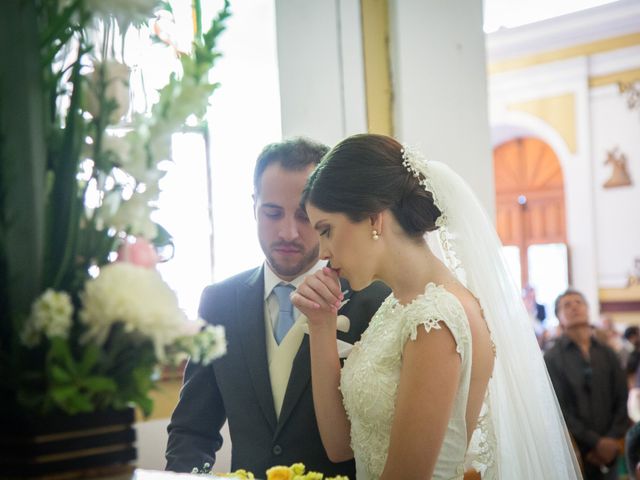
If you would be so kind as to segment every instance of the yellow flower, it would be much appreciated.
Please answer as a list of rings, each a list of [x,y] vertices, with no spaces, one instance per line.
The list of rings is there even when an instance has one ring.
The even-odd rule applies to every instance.
[[[230,473],[216,473],[213,475],[217,478],[229,478],[239,480],[254,480],[254,476],[252,472],[243,469],[239,469],[234,472]]]
[[[267,476],[267,480],[293,480],[294,473],[291,468],[284,466],[275,466],[266,471]]]
[[[322,474],[318,472],[310,471],[303,476],[299,477],[304,480],[323,480],[323,474]]]
[[[254,476],[252,472],[244,470],[245,469],[239,469],[234,472],[235,475],[244,480],[254,480]]]
[[[305,471],[305,465],[302,463],[296,463],[292,465],[291,465],[290,469],[292,470],[294,475],[303,475]]]

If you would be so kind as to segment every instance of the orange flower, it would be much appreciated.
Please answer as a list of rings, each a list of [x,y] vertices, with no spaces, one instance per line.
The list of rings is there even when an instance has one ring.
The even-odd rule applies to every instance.
[[[293,480],[293,471],[289,467],[283,466],[275,466],[266,471],[267,476],[267,480]]]

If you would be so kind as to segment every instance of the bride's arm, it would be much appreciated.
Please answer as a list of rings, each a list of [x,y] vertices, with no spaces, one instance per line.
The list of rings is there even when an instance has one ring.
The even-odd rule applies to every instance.
[[[336,337],[336,317],[341,298],[340,285],[334,272],[322,271],[307,278],[292,296],[292,302],[309,319],[312,387],[315,413],[323,445],[330,460],[334,462],[341,462],[353,458],[353,452],[350,446],[350,424],[343,405],[341,393],[339,389],[340,375],[340,365]]]
[[[441,449],[453,407],[461,370],[461,361],[456,349],[456,343],[450,331],[444,325],[439,329],[432,329],[429,333],[423,328],[419,327],[416,341],[407,341],[404,350],[394,419],[392,425],[388,457],[380,480],[401,479],[409,480],[431,478]]]

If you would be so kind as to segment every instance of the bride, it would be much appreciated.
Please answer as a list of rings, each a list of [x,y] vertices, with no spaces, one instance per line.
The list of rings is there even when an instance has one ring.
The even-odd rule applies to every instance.
[[[570,440],[526,312],[502,258],[496,232],[467,184],[444,164],[423,160],[389,137],[367,134],[348,137],[332,149],[310,177],[302,199],[310,220],[320,236],[320,254],[332,265],[307,278],[292,296],[292,301],[309,319],[314,406],[322,440],[330,459],[337,462],[355,457],[358,479],[462,479],[466,468],[472,467],[488,479],[570,479],[581,478]],[[336,313],[342,299],[338,278],[343,275],[356,291],[379,278],[393,289],[341,368],[336,343]]]

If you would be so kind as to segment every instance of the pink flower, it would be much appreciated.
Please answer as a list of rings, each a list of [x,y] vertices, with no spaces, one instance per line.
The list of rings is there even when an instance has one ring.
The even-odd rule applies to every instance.
[[[127,262],[145,268],[154,269],[158,261],[158,256],[153,244],[142,238],[134,238],[132,241],[128,240],[119,248],[116,262]]]

